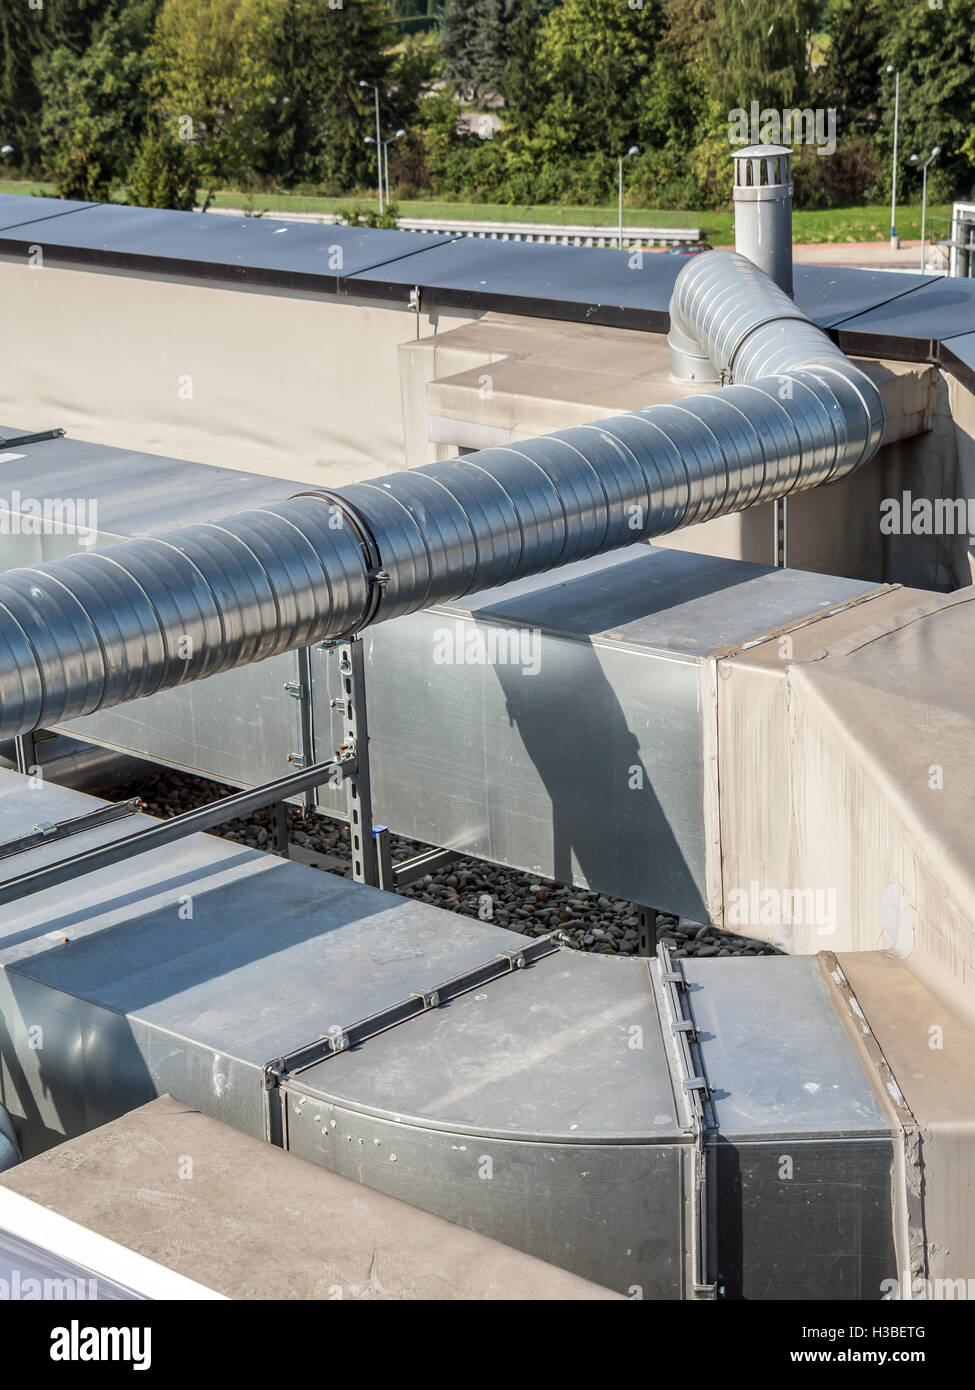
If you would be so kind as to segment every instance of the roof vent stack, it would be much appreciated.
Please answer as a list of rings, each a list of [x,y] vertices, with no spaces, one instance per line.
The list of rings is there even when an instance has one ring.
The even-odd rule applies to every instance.
[[[792,194],[791,150],[786,146],[766,144],[749,146],[734,153],[734,186],[736,250],[769,275],[784,292],[793,298],[792,219]]]

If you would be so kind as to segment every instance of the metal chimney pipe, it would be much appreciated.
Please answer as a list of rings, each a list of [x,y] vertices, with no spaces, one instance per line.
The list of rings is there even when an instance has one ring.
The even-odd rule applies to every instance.
[[[404,614],[649,538],[845,476],[871,457],[882,439],[886,416],[878,390],[763,272],[737,253],[716,252],[690,260],[678,278],[671,306],[674,329],[731,384],[726,389],[356,484],[337,491],[302,495],[282,504],[0,575],[0,738],[57,723]]]
[[[789,297],[793,297],[791,149],[780,145],[755,145],[733,152],[736,252],[761,270]],[[718,367],[703,350],[695,334],[673,315],[668,340],[671,350],[671,376],[676,381],[705,385],[721,383],[724,379]]]
[[[792,208],[793,189],[791,167],[792,151],[788,147],[770,144],[749,146],[733,153],[736,251],[745,256],[768,275],[787,294],[793,297]]]

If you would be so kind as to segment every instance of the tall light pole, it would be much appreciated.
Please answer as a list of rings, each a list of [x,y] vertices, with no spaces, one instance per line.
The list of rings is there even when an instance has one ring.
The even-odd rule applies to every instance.
[[[927,174],[929,165],[941,152],[941,146],[935,146],[927,160],[923,164],[922,223],[921,254],[920,269],[923,274],[925,268],[926,215],[926,196]],[[917,165],[920,161],[918,156],[914,154],[911,158],[911,162]]]
[[[405,137],[406,133],[405,129],[399,129],[393,135],[383,142],[383,154],[385,185],[385,193],[387,206],[391,204],[389,180],[388,148],[390,144],[399,139]]]
[[[618,246],[620,250],[623,246],[623,169],[624,161],[638,154],[640,148],[634,145],[624,155],[619,157],[618,164]]]
[[[886,72],[895,74],[895,100],[892,178],[891,229],[891,247],[896,250],[899,246],[896,230],[897,165],[899,122],[899,71],[889,64]]]
[[[360,88],[372,88],[375,96],[375,112],[376,130],[375,141],[377,149],[377,159],[379,202],[379,211],[380,217],[384,211],[383,190],[383,166],[380,123],[379,96],[379,85],[360,79],[359,84]]]

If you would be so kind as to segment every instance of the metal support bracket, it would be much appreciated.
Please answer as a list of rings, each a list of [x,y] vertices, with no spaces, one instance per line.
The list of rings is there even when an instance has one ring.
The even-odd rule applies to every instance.
[[[380,825],[373,825],[373,838],[375,845],[377,861],[377,880],[379,888],[389,891],[394,891],[396,884],[396,878],[392,860],[391,847],[391,839],[388,827]]]
[[[208,830],[312,788],[333,775],[336,769],[343,778],[355,775],[355,759],[349,758],[334,762],[330,760],[255,788],[238,792],[106,844],[89,849],[19,875],[0,884],[0,906],[95,871],[172,843],[192,834]]]
[[[36,748],[37,740],[35,732],[28,732],[14,737],[15,755],[18,772],[23,775],[30,775],[31,769],[37,765],[37,755]]]
[[[456,851],[444,849],[431,849],[402,862],[393,869],[395,887],[403,887],[454,862],[459,856]]]
[[[40,845],[61,840],[138,813],[144,805],[138,797],[122,802],[114,803],[76,817],[59,822],[39,823],[27,834],[0,845],[0,860],[28,851]]]
[[[338,647],[339,671],[342,689],[341,709],[343,714],[344,740],[336,755],[354,757],[356,761],[355,773],[347,780],[350,845],[354,880],[373,886],[379,886],[379,861],[374,835],[368,747],[369,743],[365,687],[364,650],[361,637],[356,636],[341,642]]]
[[[5,452],[9,450],[22,447],[63,437],[66,435],[66,429],[59,427],[45,431],[28,434],[6,439],[0,439],[0,452]]]
[[[788,568],[788,497],[774,500],[773,507],[773,567],[778,568]]]
[[[639,904],[635,904],[638,921],[638,941],[637,954],[641,957],[654,957],[657,952],[657,911]]]
[[[297,679],[284,684],[285,692],[299,703],[298,720],[298,747],[289,756],[289,761],[299,768],[309,767],[314,761],[314,731],[312,697],[312,684],[310,651],[307,647],[296,651]],[[309,789],[302,795],[302,806],[305,811],[312,811],[315,807],[315,789]]]

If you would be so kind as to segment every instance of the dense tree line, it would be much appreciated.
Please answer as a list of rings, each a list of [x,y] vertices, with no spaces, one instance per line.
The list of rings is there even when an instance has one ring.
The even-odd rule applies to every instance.
[[[188,207],[199,188],[297,188],[346,195],[375,184],[374,84],[380,86],[382,137],[407,130],[391,148],[391,174],[401,193],[515,202],[603,202],[612,196],[618,154],[637,144],[627,175],[629,197],[645,206],[712,207],[728,200],[729,129],[735,111],[836,110],[836,150],[824,158],[806,132],[796,189],[807,206],[880,199],[889,191],[894,66],[901,74],[901,149],[906,174],[909,156],[940,144],[944,153],[932,170],[934,196],[970,196],[975,178],[975,24],[968,0],[720,0],[2,0],[0,7],[0,143],[14,146],[6,170],[53,179],[61,194]]]

